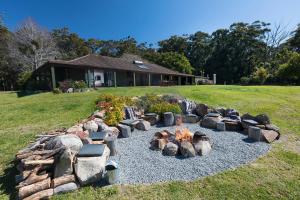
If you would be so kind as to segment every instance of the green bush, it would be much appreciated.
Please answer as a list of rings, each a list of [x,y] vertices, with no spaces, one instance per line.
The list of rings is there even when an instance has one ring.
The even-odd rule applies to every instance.
[[[160,102],[162,103],[157,103],[150,106],[149,111],[149,112],[154,113],[156,113],[160,115],[161,116],[163,116],[163,113],[167,112],[171,112],[176,114],[180,114],[182,111],[179,105],[177,104],[173,104],[166,102]]]
[[[85,81],[81,80],[79,81],[74,81],[73,86],[75,89],[82,89],[87,88],[87,85]]]
[[[138,101],[134,103],[136,104],[135,105],[139,108],[143,109],[144,111],[149,112],[149,109],[151,105],[160,103],[164,101],[161,96],[160,96],[153,94],[147,94],[144,96],[140,97]]]
[[[241,77],[240,82],[241,85],[249,85],[250,81],[250,78],[248,77]]]
[[[282,79],[284,81],[290,83],[294,83],[299,84],[300,82],[300,54],[298,53],[293,53],[293,54],[288,62],[284,64],[280,65],[279,69],[277,73],[278,77]]]
[[[58,88],[54,88],[52,92],[55,94],[59,94],[63,92]]]
[[[258,67],[251,76],[251,82],[255,84],[258,84],[263,85],[267,79],[269,75],[267,70],[263,67]]]

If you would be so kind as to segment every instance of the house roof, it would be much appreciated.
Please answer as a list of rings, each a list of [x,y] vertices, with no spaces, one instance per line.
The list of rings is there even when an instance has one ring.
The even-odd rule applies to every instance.
[[[47,62],[38,69],[38,71],[48,67],[55,64],[55,67],[61,67],[66,66],[82,68],[85,67],[89,67],[105,69],[109,69],[122,70],[139,72],[146,73],[163,74],[183,76],[193,76],[193,75],[181,73],[161,66],[150,62],[136,55],[129,54],[125,54],[119,58],[97,55],[91,54],[84,56],[71,60],[67,61],[61,60],[51,60]],[[142,61],[142,64],[138,63],[139,62],[134,63],[134,61]]]

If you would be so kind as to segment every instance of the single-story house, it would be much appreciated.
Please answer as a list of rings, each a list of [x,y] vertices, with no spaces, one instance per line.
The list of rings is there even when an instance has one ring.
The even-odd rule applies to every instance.
[[[90,54],[69,61],[59,60],[52,60],[47,62],[34,71],[33,76],[38,83],[42,83],[48,85],[48,89],[52,89],[58,87],[59,82],[66,80],[84,80],[89,87],[104,87],[135,86],[143,86],[174,85],[189,85],[194,84],[195,80],[193,75],[181,73],[161,66],[150,62],[135,55],[125,54],[119,58]]]

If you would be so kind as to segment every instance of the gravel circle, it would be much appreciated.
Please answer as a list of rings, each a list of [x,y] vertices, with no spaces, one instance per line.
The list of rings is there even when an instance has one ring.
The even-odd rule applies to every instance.
[[[155,132],[161,131],[166,129],[174,132],[177,127],[158,127],[152,126],[149,131],[143,131],[135,130],[130,138],[121,138],[117,140],[117,145],[118,155],[110,157],[110,160],[116,161],[119,165],[120,184],[152,183],[159,182],[163,182],[173,180],[191,180],[210,175],[248,163],[267,153],[271,147],[271,145],[264,142],[255,142],[249,141],[245,135],[235,132],[220,132],[200,127],[199,124],[184,124],[183,126],[188,128],[192,133],[201,130],[210,138],[213,143],[212,151],[206,156],[198,156],[186,159],[175,157],[162,155],[161,151],[154,151],[149,149],[151,140]]]

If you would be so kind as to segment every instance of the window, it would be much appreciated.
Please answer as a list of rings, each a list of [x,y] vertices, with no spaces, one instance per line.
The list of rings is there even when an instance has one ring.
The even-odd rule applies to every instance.
[[[95,77],[96,82],[97,81],[101,81],[101,77],[102,76],[98,75],[96,76]]]

